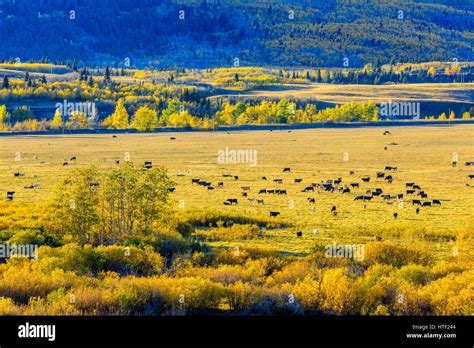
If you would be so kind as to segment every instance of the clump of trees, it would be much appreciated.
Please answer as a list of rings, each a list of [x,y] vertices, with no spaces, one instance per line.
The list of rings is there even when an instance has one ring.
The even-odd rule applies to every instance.
[[[169,215],[168,196],[173,183],[168,176],[166,170],[162,168],[145,169],[128,162],[108,173],[101,173],[97,167],[93,166],[80,169],[62,181],[57,187],[50,211],[48,227],[54,234],[62,238],[68,237],[82,245],[87,244],[98,245],[119,243],[128,237],[152,235],[157,229],[162,221]]]

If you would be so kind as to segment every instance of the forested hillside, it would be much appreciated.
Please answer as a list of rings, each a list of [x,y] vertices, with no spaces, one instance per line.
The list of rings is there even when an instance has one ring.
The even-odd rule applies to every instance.
[[[0,60],[8,60],[18,58],[22,61],[45,59],[58,62],[76,59],[89,64],[112,64],[121,67],[129,57],[132,67],[153,64],[157,67],[184,66],[195,67],[246,65],[360,67],[379,58],[382,63],[398,62],[445,61],[473,61],[474,3],[469,0],[448,1],[394,0],[263,1],[227,0],[214,1],[136,0],[61,0],[0,0]]]

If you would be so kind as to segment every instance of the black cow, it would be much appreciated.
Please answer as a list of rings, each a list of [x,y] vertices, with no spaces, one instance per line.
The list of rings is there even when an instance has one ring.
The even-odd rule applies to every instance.
[[[385,165],[384,170],[393,171],[397,171],[397,167],[387,166],[386,167]]]
[[[176,137],[170,137],[170,140],[176,140]]]
[[[192,180],[192,184],[199,183],[200,181],[200,179],[195,179],[197,178],[193,179]]]
[[[13,200],[13,197],[15,193],[15,191],[8,191],[7,194],[7,200],[9,201]]]
[[[474,166],[474,162],[472,161],[470,162],[465,162],[465,166]]]
[[[418,185],[414,185],[411,187],[415,190],[421,190],[421,187]]]
[[[217,186],[219,187],[223,187],[224,185],[224,183],[222,182],[218,182]]]
[[[291,168],[287,168],[289,167],[283,169],[284,174],[286,172],[291,172]]]
[[[364,196],[363,200],[365,201],[368,200],[368,201],[372,200],[373,196]]]
[[[115,135],[113,135],[112,138],[117,138],[117,136]]]
[[[392,183],[393,179],[394,178],[390,175],[389,174],[386,178],[385,176],[385,180],[389,183]]]
[[[424,202],[423,201],[422,206],[431,206],[431,202]]]
[[[356,173],[354,171],[350,171],[349,174],[349,175],[353,175]]]
[[[74,156],[70,158],[70,161],[74,161],[78,159],[76,158],[78,157]]]
[[[384,131],[383,135],[391,135],[391,132],[387,130],[385,131]]]
[[[398,194],[397,197],[399,199],[403,199],[404,195],[402,194]]]
[[[297,231],[299,232],[296,232],[297,237],[302,237],[303,233],[301,231]]]
[[[117,165],[120,164],[120,160],[115,160],[115,164]]]
[[[406,190],[407,195],[411,195],[415,193],[415,190]]]
[[[261,189],[259,192],[259,194],[266,194],[267,192],[267,190],[265,189]]]
[[[238,203],[238,199],[232,198],[228,199],[227,198],[227,202],[231,203],[230,204],[230,205],[234,204],[237,205]]]
[[[260,204],[264,204],[264,199],[257,199],[257,203]]]
[[[375,236],[375,240],[378,241],[382,241],[382,237],[378,236]]]
[[[172,187],[174,188],[168,188],[168,191],[171,193],[175,192],[176,188]]]
[[[267,179],[264,175],[261,179],[265,181],[267,181]]]
[[[309,201],[307,202],[311,203],[315,203],[315,198],[312,198],[310,197],[306,199]]]
[[[314,187],[313,186],[309,186],[305,188],[302,192],[304,192],[313,191],[314,193]]]
[[[364,200],[364,196],[356,196],[354,199],[354,201],[359,200]]]
[[[432,204],[435,205],[441,205],[441,201],[437,199],[433,199]]]
[[[234,180],[237,180],[235,181],[239,180],[239,176],[234,176]]]
[[[297,183],[301,183],[302,181],[302,179],[301,178],[298,178],[294,179],[294,182]]]
[[[370,182],[370,177],[366,177],[362,178],[362,181],[366,182]]]
[[[22,177],[26,175],[24,173],[16,172],[15,174],[14,172],[14,177]]]
[[[398,213],[394,212],[396,213],[393,213],[394,218],[397,219],[398,215]]]
[[[280,215],[282,213],[278,212],[272,211],[270,213],[270,217],[276,217]]]
[[[145,161],[144,163],[144,167],[147,169],[151,169],[152,167],[152,162],[150,161]]]
[[[412,205],[415,205],[416,204],[421,206],[422,204],[421,200],[412,200]]]
[[[468,179],[473,179],[474,177],[474,175],[472,174],[467,176],[470,178]]]
[[[248,193],[246,192],[242,192],[241,196],[242,194],[242,197],[248,197]]]
[[[357,188],[360,186],[359,183],[351,183],[350,186],[354,188],[358,187]]]
[[[70,164],[67,162],[63,162],[63,166],[66,166]]]
[[[405,184],[407,188],[408,187],[413,187],[414,183],[412,181],[411,183],[407,183]]]
[[[211,186],[207,186],[207,190],[210,191],[214,190],[215,188]]]
[[[276,183],[281,184],[283,183],[283,179],[274,179],[273,181]]]
[[[385,177],[385,173],[381,172],[377,172],[376,177],[379,178],[384,178]]]
[[[350,193],[351,192],[349,188],[344,188],[342,191],[343,195],[345,193]]]
[[[334,205],[333,207],[332,205],[331,212],[333,212],[337,210],[337,207]]]
[[[287,190],[276,190],[276,193],[280,195],[287,195]]]
[[[419,214],[420,210],[420,208],[416,208],[415,212],[417,213],[415,214]]]

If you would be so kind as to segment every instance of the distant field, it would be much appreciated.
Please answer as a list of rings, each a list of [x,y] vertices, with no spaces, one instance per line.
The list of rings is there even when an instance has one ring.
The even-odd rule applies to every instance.
[[[115,160],[124,160],[125,153],[129,153],[131,161],[138,163],[149,161],[167,167],[178,186],[172,196],[175,207],[179,211],[179,202],[184,203],[184,209],[209,209],[216,212],[268,219],[270,211],[280,211],[282,216],[272,219],[292,226],[264,230],[264,237],[260,239],[211,242],[216,246],[256,246],[269,247],[287,253],[304,254],[317,243],[364,243],[379,235],[385,240],[406,244],[421,243],[443,257],[451,251],[454,241],[464,232],[472,233],[474,212],[474,180],[469,181],[468,174],[474,174],[473,168],[464,166],[465,161],[474,161],[474,125],[459,125],[455,126],[390,127],[391,135],[384,135],[381,128],[295,130],[290,133],[286,131],[255,131],[228,133],[120,134],[116,139],[109,135],[31,136],[0,137],[0,215],[15,214],[15,205],[33,204],[51,197],[55,184],[70,171],[94,163],[105,169],[116,166]],[[217,151],[227,148],[237,150],[257,150],[257,166],[252,167],[248,164],[218,164]],[[342,186],[360,182],[360,188],[352,189],[351,193],[301,192],[307,185],[342,177]],[[416,182],[428,195],[427,200],[440,199],[441,207],[423,207],[417,216],[410,200],[420,198],[406,195],[405,182]],[[403,207],[397,199],[384,200],[378,196],[370,202],[353,201],[356,196],[380,187],[386,195],[405,194]],[[383,171],[385,165],[398,167],[398,171],[391,173],[395,180],[392,184],[375,177],[376,172]],[[258,205],[241,196],[241,186],[250,186],[249,198],[265,199],[265,205]],[[210,181],[216,188],[213,192],[190,183],[192,178]],[[287,189],[287,196],[258,194],[260,189]],[[4,202],[6,191],[16,191],[15,202]],[[238,206],[224,206],[222,202],[229,198],[238,198]],[[457,168],[452,168],[453,153],[457,153],[459,161]],[[226,173],[239,176],[239,180],[221,176]],[[39,188],[26,190],[23,186],[41,184]],[[361,177],[371,176],[371,183],[362,183]],[[332,205],[337,205],[337,217],[330,212]],[[295,238],[295,231],[303,231],[303,238]],[[14,172],[26,173],[24,177],[14,178]],[[291,167],[291,173],[282,173],[284,167]],[[283,179],[283,184],[274,183],[273,179]],[[315,198],[315,204],[310,204],[306,198]],[[219,181],[225,182],[223,187],[216,187]],[[295,178],[303,179],[302,183],[294,183]],[[19,161],[15,161],[15,153],[20,153]],[[77,161],[70,161],[70,156],[77,156]],[[65,159],[70,163],[63,167]],[[397,211],[398,219],[392,216]],[[265,175],[269,181],[261,180]]]
[[[224,96],[229,97],[246,99],[249,98],[282,98],[306,100],[310,99],[315,100],[337,103],[358,102],[364,102],[370,100],[378,103],[398,100],[443,102],[461,102],[472,103],[474,90],[474,84],[470,83],[434,84],[408,84],[386,85],[350,85],[328,84],[313,83],[306,85],[288,85],[242,93],[230,93]]]

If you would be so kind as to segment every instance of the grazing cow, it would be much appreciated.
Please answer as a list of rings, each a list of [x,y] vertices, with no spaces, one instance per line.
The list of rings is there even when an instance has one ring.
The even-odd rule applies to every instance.
[[[276,193],[280,195],[287,195],[287,190],[276,190]]]
[[[424,202],[423,201],[422,206],[431,206],[431,202]]]
[[[248,193],[246,192],[242,192],[241,196],[242,194],[242,197],[247,197],[248,195]]]
[[[391,135],[391,132],[387,130],[385,131],[384,131],[383,135]]]
[[[115,135],[113,135],[112,138],[117,138],[117,136]]]
[[[7,201],[12,201],[13,199],[13,197],[15,193],[15,191],[7,191]]]
[[[473,179],[474,177],[474,175],[472,174],[467,176],[470,178],[468,179]]]
[[[452,167],[456,167],[457,166],[457,162],[455,161],[452,162]]]
[[[170,137],[170,140],[176,140],[176,137]]]
[[[305,188],[302,192],[306,192],[313,191],[314,193],[314,187],[313,186],[309,186]]]
[[[14,177],[22,177],[26,175],[24,173],[16,172],[15,174],[14,172]]]
[[[270,213],[270,217],[276,217],[280,215],[282,213],[278,212],[272,211]]]
[[[237,180],[235,181],[239,180],[239,176],[234,176],[234,180]]]
[[[270,194],[274,194],[275,192],[275,190],[271,189],[273,190],[267,190],[267,193]]]
[[[150,161],[145,161],[144,164],[145,169],[151,169],[152,167],[152,162]]]
[[[291,172],[291,168],[287,168],[289,167],[283,169],[283,171],[284,173],[289,172]]]
[[[372,196],[379,196],[383,193],[380,191],[374,191],[373,193],[372,191]]]
[[[99,185],[99,183],[93,182],[88,184],[90,185],[88,186],[93,187],[98,187]]]
[[[261,179],[265,181],[267,181],[267,179],[264,175]]]
[[[388,146],[387,148],[385,145],[384,150],[388,150]]]
[[[115,164],[117,165],[120,164],[120,160],[115,160]]]
[[[248,198],[248,201],[250,202],[254,202],[257,200],[254,198]]]
[[[406,194],[409,195],[411,195],[415,193],[415,190],[406,190]]]
[[[233,175],[229,174],[224,174],[221,176],[226,177],[233,177]]]
[[[404,195],[402,194],[398,194],[397,197],[399,199],[403,199]]]
[[[168,188],[168,191],[171,193],[175,192],[176,188],[172,187],[174,188]]]
[[[303,233],[301,231],[297,231],[299,232],[296,232],[297,237],[302,237]]]
[[[362,181],[366,182],[370,182],[370,177],[364,177],[363,176]]]
[[[231,203],[230,204],[230,205],[234,204],[236,205],[238,204],[238,200],[234,198],[229,198],[231,199],[227,199],[227,202]]]
[[[351,183],[350,186],[354,188],[358,187],[357,188],[360,186],[359,183]]]
[[[407,186],[405,187],[413,187],[414,183],[412,182],[404,184]]]
[[[227,201],[223,202],[224,205],[231,205],[231,203]]]
[[[418,185],[414,185],[412,186],[413,190],[421,190],[421,187]]]
[[[382,196],[384,200],[388,200],[392,198],[391,197],[390,195],[384,195]]]
[[[265,189],[261,189],[259,192],[259,194],[266,194],[267,192],[267,190]]]
[[[441,201],[437,199],[433,199],[432,204],[433,205],[441,205]]]
[[[257,203],[260,204],[262,204],[263,205],[264,203],[264,199],[257,199]]]
[[[370,201],[371,199],[372,201],[373,196],[364,196],[363,200],[365,201],[366,200]]]
[[[29,186],[24,186],[25,189],[33,189],[36,187],[32,185]]]
[[[333,207],[332,205],[331,212],[333,212],[337,210],[337,209],[336,205],[334,205]]]
[[[398,213],[394,212],[396,213],[393,213],[394,218],[397,219],[398,215]]]
[[[349,174],[349,175],[353,175],[356,173],[354,171],[350,171]]]
[[[273,181],[276,183],[281,184],[283,183],[283,179],[274,179]]]
[[[334,186],[330,185],[324,185],[325,191],[329,191],[334,192],[335,188]]]
[[[421,200],[412,200],[412,205],[415,205],[416,204],[421,206],[422,204]]]
[[[301,178],[298,178],[294,179],[294,182],[297,183],[301,183],[302,181],[302,179]]]
[[[417,216],[419,214],[420,210],[420,208],[416,208],[415,213],[416,211]]]
[[[378,241],[382,241],[382,237],[378,236],[375,236],[375,240]]]
[[[386,167],[385,165],[384,170],[391,171],[397,171],[397,167],[387,166]]]
[[[70,163],[67,162],[63,162],[63,166],[66,166]]]
[[[70,161],[74,161],[78,159],[76,158],[78,157],[74,156],[70,158]]]
[[[222,182],[218,182],[217,186],[219,187],[223,187],[224,185],[224,183]]]
[[[214,187],[210,186],[207,186],[207,190],[209,191],[214,190]]]
[[[423,193],[420,195],[422,199],[428,198],[428,195],[425,193]]]
[[[376,175],[377,178],[384,178],[385,177],[385,173],[381,172],[377,172]]]
[[[196,183],[199,184],[200,180],[201,179],[197,179],[195,178],[191,180],[193,185],[194,184]]]
[[[354,199],[354,201],[359,200],[364,200],[364,196],[356,196]]]
[[[338,185],[342,182],[342,178],[337,178],[339,179],[334,180],[334,184]]]
[[[389,183],[392,183],[393,179],[394,178],[390,175],[389,174],[386,178],[385,176],[385,180]]]
[[[244,191],[250,191],[251,187],[250,189],[250,186],[244,186],[240,188]]]
[[[474,166],[474,162],[472,161],[470,162],[465,162],[465,166]]]
[[[345,193],[350,193],[351,192],[349,188],[344,188],[342,191],[343,195]]]
[[[309,203],[315,203],[315,198],[308,197],[307,199]]]

